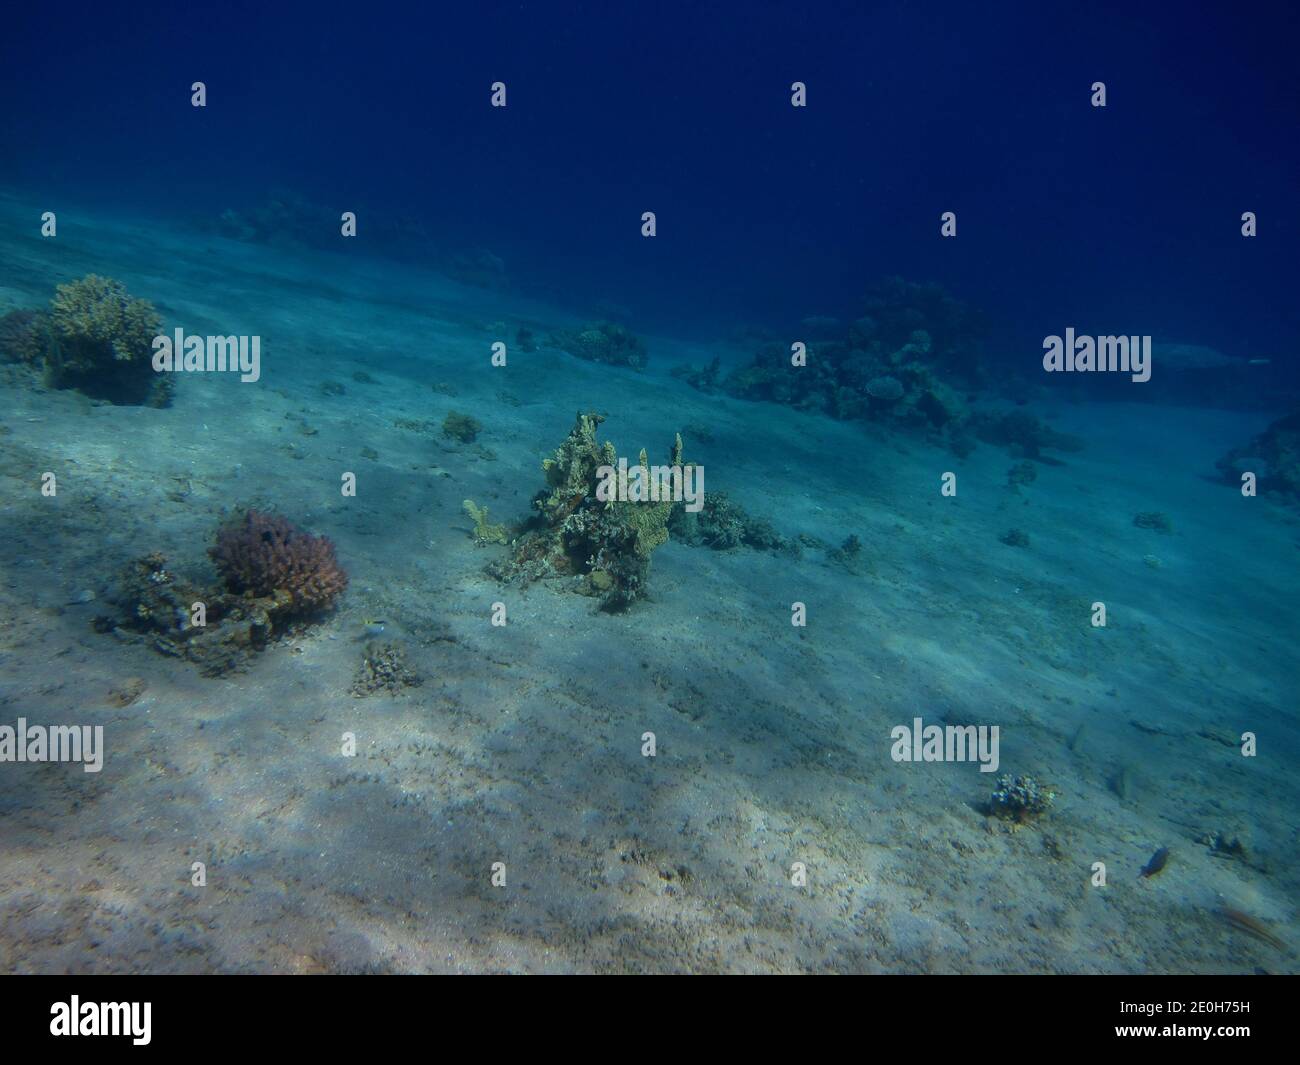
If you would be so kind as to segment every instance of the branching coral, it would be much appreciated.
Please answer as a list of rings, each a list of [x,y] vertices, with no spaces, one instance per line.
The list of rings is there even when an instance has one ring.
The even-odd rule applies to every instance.
[[[595,412],[579,413],[570,434],[542,465],[547,484],[533,499],[534,514],[513,543],[510,555],[489,565],[489,572],[500,579],[526,582],[553,577],[572,577],[574,590],[600,598],[603,609],[623,609],[645,593],[651,554],[669,538],[668,520],[674,504],[670,498],[645,501],[597,498],[601,467],[617,468],[619,461],[614,444],[597,440],[597,428],[605,418]],[[687,475],[690,468],[683,463],[680,434],[669,454],[669,464]],[[650,460],[643,449],[638,460],[644,479],[649,479]]]
[[[578,415],[575,426],[550,458],[543,460],[542,467],[550,491],[534,499],[534,503],[549,524],[560,522],[594,490],[598,468],[603,465],[615,466],[618,454],[611,442],[599,444],[596,439],[597,428],[606,418],[602,415],[592,412]]]
[[[488,508],[478,506],[472,499],[465,499],[462,505],[465,512],[474,523],[473,539],[481,546],[496,543],[503,544],[507,542],[508,536],[505,526],[500,524],[488,524]]]
[[[292,616],[306,616],[320,613],[330,608],[348,585],[348,577],[337,561],[333,544],[329,539],[304,532],[282,517],[249,510],[244,515],[219,529],[216,543],[209,553],[231,592],[256,598],[273,597],[283,602],[283,613]]]
[[[147,403],[158,407],[166,404],[171,393],[172,377],[153,373],[151,362],[152,341],[161,329],[161,321],[151,302],[131,297],[121,282],[93,274],[57,288],[48,313],[29,323],[26,359],[34,362],[38,346],[48,382],[55,388],[76,388],[90,395],[121,403]]]
[[[152,304],[147,301],[130,297],[121,282],[91,274],[80,280],[57,287],[50,311],[54,326],[67,348],[66,358],[70,361],[81,358],[95,364],[108,351],[115,361],[130,361],[146,358],[160,327],[160,320]]]

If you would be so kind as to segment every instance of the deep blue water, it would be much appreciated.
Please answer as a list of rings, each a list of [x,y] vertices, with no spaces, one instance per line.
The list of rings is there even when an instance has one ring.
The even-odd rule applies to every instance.
[[[939,282],[989,312],[995,340],[988,357],[1018,361],[1063,325],[1194,338],[1236,356],[1265,355],[1294,368],[1300,304],[1295,298],[1300,92],[1292,51],[1299,20],[1293,4],[1104,5],[839,3],[614,5],[599,3],[131,5],[131,9],[53,2],[10,11],[1,43],[0,139],[5,181],[22,187],[193,218],[264,201],[270,188],[290,188],[317,202],[418,218],[440,244],[490,248],[506,260],[515,284],[580,306],[601,299],[629,308],[641,322],[688,335],[762,317],[779,326],[813,313],[853,317],[865,283],[886,273]],[[958,212],[959,239],[938,239],[939,214]],[[658,213],[657,240],[638,236],[643,210]],[[1259,237],[1241,239],[1239,214],[1257,212]],[[207,109],[189,107],[192,81],[207,82]],[[489,85],[506,82],[508,107],[489,108]],[[808,108],[789,106],[792,81],[808,84]],[[1090,85],[1106,82],[1108,107],[1089,107]]]

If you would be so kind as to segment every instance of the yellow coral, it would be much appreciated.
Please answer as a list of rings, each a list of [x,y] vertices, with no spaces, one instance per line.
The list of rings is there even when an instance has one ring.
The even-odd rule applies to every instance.
[[[499,524],[493,525],[488,523],[488,508],[480,507],[472,500],[466,498],[463,502],[463,509],[473,522],[475,526],[473,536],[476,543],[482,545],[497,543],[504,544],[508,542],[508,536],[504,525]]]
[[[589,493],[597,468],[603,464],[612,465],[618,460],[613,445],[607,441],[602,444],[596,440],[597,426],[606,419],[596,412],[579,413],[571,432],[551,458],[543,460],[542,467],[552,491],[548,497],[537,504],[550,520],[564,517]]]
[[[662,500],[658,502],[625,502],[615,503],[612,508],[620,521],[635,531],[635,551],[645,558],[669,539],[667,524],[673,505],[672,500]],[[638,463],[642,468],[643,483],[650,484],[650,466],[647,452],[644,448],[640,451]],[[675,460],[680,460],[680,435],[678,435],[673,453]]]
[[[130,297],[122,284],[115,280],[92,274],[77,281],[58,286],[51,304],[51,318],[55,328],[62,338],[74,344],[110,348],[114,359],[120,362],[147,357],[161,324],[155,309],[149,301]]]
[[[622,514],[623,521],[636,530],[636,550],[638,554],[646,556],[669,539],[667,523],[672,506],[671,502],[662,502],[654,504],[627,504]]]

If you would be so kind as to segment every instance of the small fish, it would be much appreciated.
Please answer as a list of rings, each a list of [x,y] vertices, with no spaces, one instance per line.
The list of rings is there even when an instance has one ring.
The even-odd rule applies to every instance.
[[[386,624],[383,620],[363,619],[363,629],[356,639],[368,639],[375,638],[383,634],[385,630]]]
[[[1222,904],[1217,911],[1217,915],[1225,922],[1231,926],[1268,944],[1281,951],[1285,950],[1285,943],[1270,930],[1268,926],[1258,919],[1244,912]]]
[[[1163,847],[1157,850],[1141,871],[1141,877],[1148,878],[1157,875],[1165,868],[1170,856],[1169,848]]]
[[[1111,778],[1110,784],[1112,790],[1121,800],[1125,800],[1129,797],[1131,781],[1130,772],[1127,766],[1120,766]]]

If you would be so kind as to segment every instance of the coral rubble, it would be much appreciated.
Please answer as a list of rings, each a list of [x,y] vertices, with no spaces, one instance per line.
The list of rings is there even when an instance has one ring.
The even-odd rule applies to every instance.
[[[408,666],[405,654],[400,646],[391,642],[382,644],[371,643],[366,646],[362,662],[358,668],[351,689],[352,695],[359,698],[380,692],[395,694],[406,688],[421,686],[424,678]]]
[[[215,676],[244,668],[250,658],[269,644],[275,627],[274,616],[281,604],[273,598],[259,599],[222,592],[185,581],[169,570],[165,556],[156,552],[132,562],[124,571],[110,600],[121,609],[121,617],[98,616],[93,624],[98,631],[115,633],[123,640],[144,642],[161,653],[180,657],[196,664],[205,675]]]

